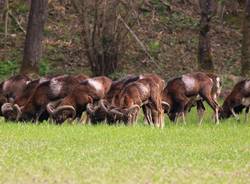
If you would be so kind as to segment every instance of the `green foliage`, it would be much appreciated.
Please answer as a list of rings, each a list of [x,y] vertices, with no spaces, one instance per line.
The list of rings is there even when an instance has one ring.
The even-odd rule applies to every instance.
[[[167,16],[161,16],[160,19],[162,23],[166,25],[167,28],[176,29],[176,30],[187,29],[197,29],[199,24],[199,20],[192,17],[188,16],[181,12],[174,12]]]
[[[17,61],[13,60],[14,61],[4,61],[0,62],[0,79],[2,80],[7,78],[13,75],[17,74],[20,67],[20,65]],[[50,71],[51,69],[49,61],[45,59],[42,59],[39,65],[39,72],[41,76],[47,75]]]
[[[6,123],[0,120],[0,183],[89,183],[93,184],[98,183],[107,183],[111,184],[128,183],[240,183],[249,183],[250,143],[250,125],[230,119],[217,126],[211,120],[211,110],[210,113],[206,113],[205,122],[201,127],[196,124],[197,119],[196,112],[189,113],[187,120],[188,124],[185,126],[181,124],[176,125],[166,120],[166,127],[162,130],[143,125],[142,119],[139,120],[139,124],[132,127],[127,127],[123,125],[109,126],[104,124],[95,126],[91,126],[73,125],[65,124],[61,126],[52,125],[45,122],[39,125],[27,123],[26,124]]]
[[[29,7],[28,3],[20,2],[19,4],[15,6],[15,11],[19,13],[19,14],[22,13],[20,14],[25,14],[29,12]]]
[[[4,61],[0,62],[0,79],[3,79],[7,77],[5,76],[10,76],[16,73],[17,73],[18,67],[19,69],[19,65],[15,60],[13,61]]]
[[[157,40],[151,40],[148,44],[149,51],[150,53],[153,57],[157,57],[160,52],[160,42]]]
[[[230,15],[225,14],[224,17],[225,22],[232,27],[236,29],[241,30],[242,26],[242,17],[240,16],[232,15],[228,14]]]
[[[120,79],[121,78],[127,75],[127,73],[123,71],[117,71],[109,75],[110,78],[114,80]]]
[[[165,14],[165,17],[169,9],[170,4],[169,0],[152,0],[150,1],[153,6],[153,7],[159,15],[164,16]]]
[[[44,76],[48,74],[49,73],[51,68],[50,69],[50,64],[48,60],[46,59],[42,59],[39,65],[39,74],[42,76]]]

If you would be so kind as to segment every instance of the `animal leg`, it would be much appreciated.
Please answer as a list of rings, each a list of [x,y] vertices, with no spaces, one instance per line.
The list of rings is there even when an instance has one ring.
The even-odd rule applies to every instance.
[[[152,125],[153,124],[151,111],[149,107],[147,105],[143,105],[142,108],[144,116],[144,117],[149,125]]]
[[[39,119],[40,117],[44,111],[43,109],[40,109],[36,114],[35,120],[35,124],[38,124],[39,123]]]
[[[219,124],[219,107],[216,103],[211,97],[210,95],[205,95],[207,94],[203,95],[202,96],[209,105],[214,111],[215,115],[215,123],[218,124]]]
[[[199,125],[201,125],[203,120],[205,110],[204,103],[203,105],[202,101],[198,100],[200,101],[197,101],[197,111],[199,119]]]
[[[234,108],[231,108],[230,110],[237,121],[241,120],[240,119],[239,116],[235,113]]]
[[[182,121],[182,124],[186,125],[185,114],[184,112],[181,112],[177,113],[175,120],[176,124],[179,124],[179,120],[181,117]]]
[[[165,121],[164,120],[164,110],[162,110],[162,112],[161,110],[159,114],[160,118],[159,116],[160,122],[160,128],[164,128]]]
[[[83,123],[84,124],[90,124],[90,118],[88,114],[86,112],[85,116],[86,117],[81,119],[83,120],[81,120]],[[86,119],[84,120],[82,119]]]
[[[245,123],[248,123],[248,117],[249,109],[250,107],[246,107],[245,112],[245,121],[244,119]]]
[[[179,116],[183,117],[182,118],[182,122],[185,126],[186,125],[185,114],[186,116],[186,111],[185,107],[186,107],[188,103],[188,99],[185,97],[186,98],[182,98],[184,99],[180,101],[180,102]]]
[[[132,123],[135,124],[133,123],[137,124],[138,116],[139,111],[137,111],[133,113],[132,116]]]
[[[184,112],[181,112],[182,120],[184,125],[186,125],[185,114]]]
[[[158,113],[156,109],[154,108],[152,109],[151,110],[153,123],[155,127],[159,128],[160,126],[158,117]]]

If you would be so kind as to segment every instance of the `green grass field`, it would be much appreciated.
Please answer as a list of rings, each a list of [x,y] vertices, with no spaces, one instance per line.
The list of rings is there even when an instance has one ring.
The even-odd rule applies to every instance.
[[[140,123],[132,127],[127,127],[122,125],[116,126],[101,125],[93,126],[73,125],[65,124],[61,126],[52,125],[47,123],[36,125],[28,123],[27,124],[5,123],[2,119],[0,123],[0,183],[23,183],[27,184],[32,183],[89,183],[93,184],[98,183],[116,184],[123,183],[135,184],[168,183],[250,183],[250,124],[236,122],[232,119],[224,122],[217,126],[206,116],[203,126],[196,125],[196,114],[192,113],[187,120],[188,124],[185,126],[180,124],[175,125],[166,120],[166,125],[163,130],[150,127]]]

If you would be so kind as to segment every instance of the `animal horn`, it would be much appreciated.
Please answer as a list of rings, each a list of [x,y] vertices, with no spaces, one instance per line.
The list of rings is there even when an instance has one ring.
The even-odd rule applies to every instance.
[[[168,103],[164,101],[162,101],[162,105],[165,105],[169,107],[170,106],[169,103]]]
[[[100,106],[107,114],[109,111],[104,103],[104,100],[102,100],[104,99],[100,100]]]
[[[48,103],[46,107],[46,109],[48,113],[53,115],[54,113],[55,107],[62,101],[60,100],[56,100],[58,101],[53,101]]]
[[[162,106],[167,106],[167,112],[169,113],[170,108],[170,104],[164,101],[161,102]]]
[[[13,110],[17,112],[16,120],[17,122],[20,118],[22,113],[21,109],[18,104],[14,104],[13,109]]]
[[[13,109],[12,104],[10,103],[5,103],[1,106],[1,110],[2,114],[3,114],[8,111],[12,111]]]
[[[109,111],[111,114],[120,115],[118,116],[123,116],[124,114],[117,109],[113,109]]]
[[[88,103],[86,107],[87,111],[89,114],[93,114],[95,112],[96,108],[94,108],[94,105],[90,103]]]
[[[73,120],[76,116],[76,111],[74,107],[70,105],[63,105],[61,106],[56,108],[53,112],[53,114],[57,114],[59,112],[64,110],[68,110],[72,112],[72,118]]]
[[[128,109],[130,110],[128,111],[131,111],[135,109],[136,109],[140,110],[140,106],[138,105],[134,105]]]

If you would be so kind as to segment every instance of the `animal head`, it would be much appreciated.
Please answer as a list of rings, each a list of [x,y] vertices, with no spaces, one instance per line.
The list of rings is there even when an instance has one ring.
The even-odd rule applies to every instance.
[[[4,116],[5,120],[12,121],[16,120],[17,114],[16,108],[14,107],[12,103],[4,103],[1,108],[2,115]]]
[[[61,124],[65,121],[67,120],[72,121],[76,116],[76,111],[74,107],[70,105],[60,105],[61,100],[57,101],[48,103],[46,108],[47,110],[47,111],[56,123]]]
[[[138,105],[132,105],[132,106],[128,108],[124,108],[112,106],[103,100],[101,100],[100,103],[101,108],[107,113],[108,117],[113,117],[113,120],[118,121],[123,121],[125,123],[133,123],[135,117],[139,111],[140,110],[140,106]]]

